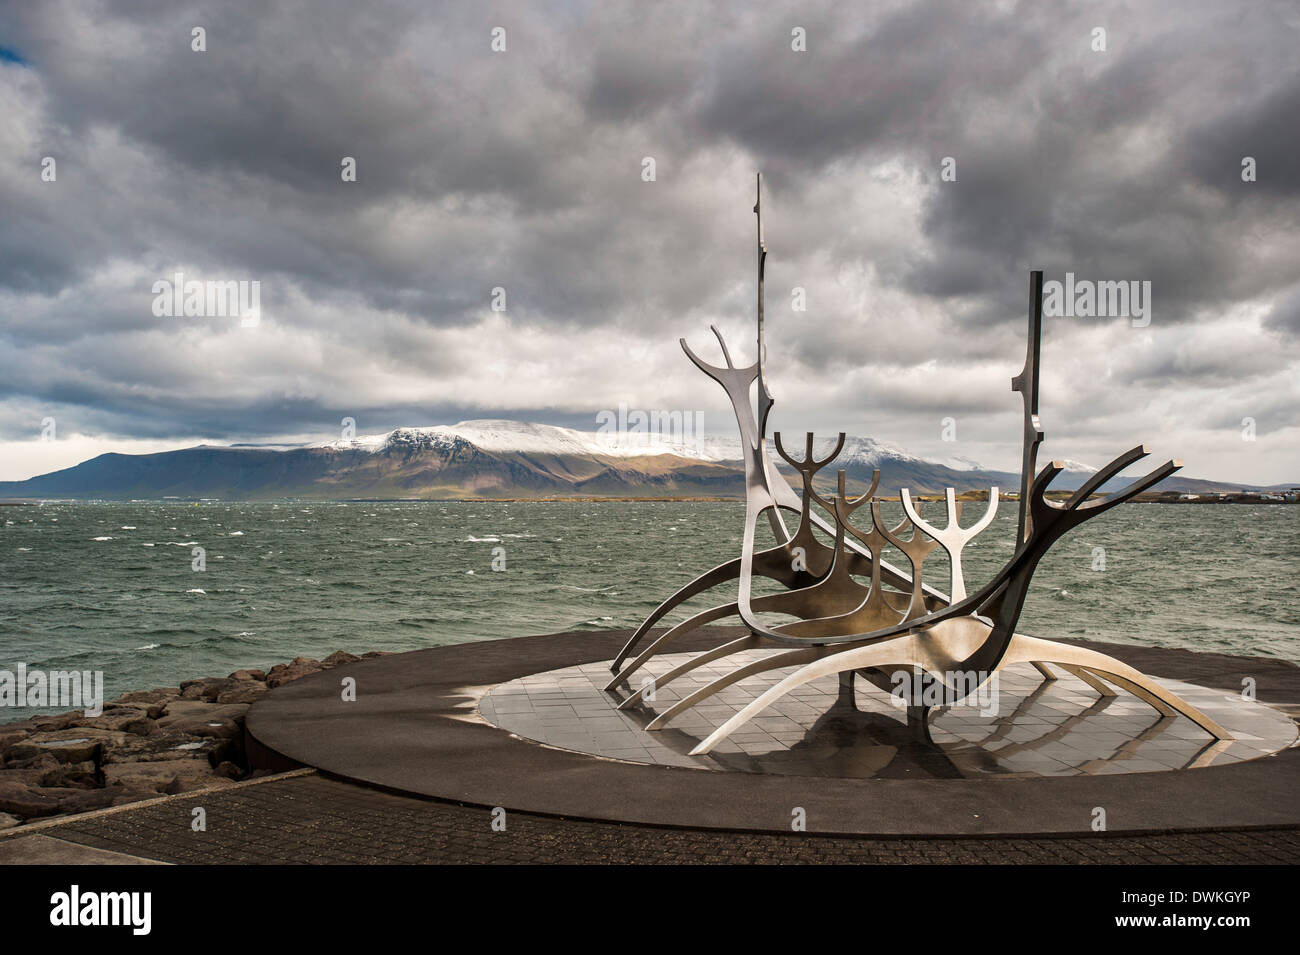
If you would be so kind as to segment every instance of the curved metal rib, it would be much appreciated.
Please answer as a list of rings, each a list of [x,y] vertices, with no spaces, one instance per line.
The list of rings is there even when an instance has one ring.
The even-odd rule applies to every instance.
[[[739,578],[743,561],[739,558],[734,558],[697,577],[665,600],[648,616],[630,637],[611,664],[611,670],[617,673],[626,658],[640,643],[651,628],[666,615],[686,601],[718,585]],[[815,583],[819,574],[795,570],[790,552],[791,545],[786,544],[755,554],[755,572],[791,587]],[[829,548],[814,539],[807,547],[809,568],[820,566],[820,549],[829,553]]]
[[[844,671],[887,666],[918,666],[933,673],[943,672],[945,664],[953,659],[953,652],[936,654],[930,646],[910,635],[884,642],[865,645],[814,660],[763,693],[730,718],[692,751],[691,755],[704,755],[736,730],[792,690],[821,677]],[[998,669],[1020,662],[1045,661],[1084,667],[1095,673],[1100,673],[1165,715],[1182,714],[1219,740],[1233,738],[1222,726],[1195,707],[1130,666],[1104,654],[1084,648],[1017,634],[999,663]],[[960,653],[959,646],[951,650]]]
[[[762,638],[750,635],[729,642],[694,656],[652,680],[656,692],[669,685],[679,677],[707,663],[750,649],[756,649],[769,644]],[[634,693],[615,707],[620,710],[629,709],[637,701],[641,699],[641,693]]]
[[[608,692],[629,681],[630,677],[663,648],[681,636],[707,624],[736,614],[736,605],[732,603],[709,608],[690,617],[674,626],[658,637],[647,647],[624,669],[616,673],[603,689]]]
[[[828,653],[839,648],[809,648],[827,650],[795,673],[788,676],[753,700],[719,727],[691,751],[691,755],[703,755],[708,753],[732,733],[793,689],[826,675],[855,669],[913,665],[917,661],[908,659],[907,646],[915,641],[909,636],[835,653],[828,658]],[[842,658],[853,657],[852,665]],[[791,651],[792,654],[807,651]]]
[[[838,559],[833,557],[833,569],[822,579],[807,587],[758,597],[753,600],[753,605],[759,612],[782,613],[797,616],[808,616],[815,612],[838,608],[847,609],[857,604],[867,593],[866,588],[854,581],[847,570],[835,571],[835,567],[843,568],[849,561],[848,555],[841,555]],[[622,683],[664,647],[682,635],[706,624],[738,614],[738,606],[735,602],[706,609],[682,622],[661,635],[630,664],[616,675],[604,689],[610,690]]]
[[[1116,691],[1085,668],[1072,664],[1058,663],[1061,668],[1083,682],[1104,698],[1117,696]],[[1035,667],[1041,669],[1041,663],[1034,662]]]
[[[822,646],[813,646],[781,652],[738,668],[701,687],[660,714],[646,726],[646,730],[651,731],[660,729],[678,715],[729,686],[756,674],[819,659],[833,652],[837,648]]]
[[[1136,669],[1112,657],[1090,649],[1022,635],[1018,635],[1004,657],[1005,665],[1034,659],[1080,666],[1101,675],[1137,696],[1162,713],[1184,715],[1219,740],[1229,740],[1233,738],[1222,726],[1199,710]]]
[[[805,586],[789,593],[802,594],[825,579],[834,561],[835,550],[820,542],[803,524],[787,545],[761,552],[755,556],[756,572],[792,587],[803,581]],[[738,557],[709,571],[664,601],[631,636],[610,666],[616,676],[605,688],[611,690],[649,659],[646,651],[624,670],[619,669],[656,622],[677,606],[713,587],[739,576],[742,561]],[[760,609],[766,612],[783,612],[799,616],[809,613],[806,598],[775,594],[756,600],[765,600],[769,597],[782,599]],[[670,629],[673,640],[688,630],[739,612],[735,608],[714,618],[698,619],[712,611],[737,607],[734,603],[704,611]],[[848,566],[847,574],[869,575],[875,572],[871,560],[852,552],[842,553],[841,565]],[[807,571],[794,570],[793,552],[795,547],[803,547]],[[665,642],[666,633],[655,644]],[[789,599],[789,609],[781,603]],[[862,588],[849,578],[853,587]]]
[[[741,571],[741,560],[737,558],[715,567],[697,577],[664,600],[655,610],[650,613],[632,635],[611,664],[611,670],[617,672],[626,658],[636,647],[652,627],[661,619],[682,603],[726,581],[736,579]]]

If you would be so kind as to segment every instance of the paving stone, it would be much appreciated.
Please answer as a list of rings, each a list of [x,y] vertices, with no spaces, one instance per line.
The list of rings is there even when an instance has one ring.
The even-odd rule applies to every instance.
[[[78,844],[177,864],[475,864],[479,863],[642,864],[734,863],[771,864],[1076,864],[1264,864],[1300,859],[1300,830],[1287,828],[1136,836],[1090,835],[1035,839],[831,837],[792,833],[788,835],[660,828],[573,821],[508,812],[506,832],[493,832],[489,810],[404,797],[311,774],[177,799],[89,819],[75,820],[44,831],[49,835]],[[200,805],[207,811],[207,832],[193,833],[191,809]]]

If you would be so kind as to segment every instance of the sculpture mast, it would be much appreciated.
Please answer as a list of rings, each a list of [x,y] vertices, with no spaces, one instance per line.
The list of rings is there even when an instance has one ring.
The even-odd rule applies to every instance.
[[[757,174],[757,194],[754,209],[757,219],[757,270],[758,274],[757,297],[757,370],[758,434],[760,442],[766,437],[768,416],[774,400],[766,385],[765,366],[766,352],[764,338],[764,275],[767,250],[765,245],[761,207],[762,176],[761,172]]]
[[[1030,273],[1030,301],[1026,359],[1021,373],[1012,380],[1012,390],[1022,393],[1024,408],[1024,423],[1018,528],[1016,543],[1017,548],[1027,540],[1030,534],[1029,491],[1036,474],[1036,458],[1039,444],[1045,439],[1038,416],[1039,384],[1039,363],[1041,336],[1043,271],[1037,270]]]

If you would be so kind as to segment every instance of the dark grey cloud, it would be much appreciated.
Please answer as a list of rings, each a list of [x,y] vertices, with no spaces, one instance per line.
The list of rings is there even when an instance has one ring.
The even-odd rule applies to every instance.
[[[1045,403],[1071,420],[1069,457],[1102,456],[1157,429],[1205,452],[1203,472],[1254,480],[1294,470],[1295,454],[1245,458],[1219,434],[1248,413],[1285,438],[1297,395],[1297,125],[1300,103],[1296,14],[1282,2],[1240,11],[1209,1],[1164,6],[929,3],[622,4],[235,2],[214,6],[120,0],[92,7],[56,2],[0,7],[0,205],[0,442],[27,438],[47,413],[112,439],[251,438],[330,431],[347,414],[368,431],[475,416],[510,416],[582,426],[623,399],[649,406],[716,408],[718,398],[676,351],[680,334],[708,349],[707,324],[719,322],[741,354],[752,348],[754,171],[767,177],[770,352],[784,426],[868,431],[923,450],[1014,461],[1016,403],[1005,388],[1022,355],[1027,271],[1152,282],[1155,315],[1148,331],[1117,321],[1053,321],[1046,330]],[[150,310],[152,282],[183,268],[191,277],[260,280],[265,320],[254,330],[211,318],[156,318]],[[960,415],[974,448],[937,447],[938,417]],[[40,158],[58,157],[58,182],[39,181]],[[340,182],[341,157],[357,158],[359,182]],[[1258,182],[1240,181],[1241,157],[1257,158]],[[206,27],[208,51],[190,50],[191,27]],[[507,29],[507,52],[490,51],[490,29]],[[793,287],[806,289],[808,312],[791,311]],[[505,314],[488,309],[496,286],[507,290]],[[940,181],[940,162],[956,159],[957,182]],[[807,31],[808,52],[790,50],[794,27]],[[1095,26],[1107,29],[1107,51],[1089,49]],[[641,181],[645,156],[656,160],[657,182]]]

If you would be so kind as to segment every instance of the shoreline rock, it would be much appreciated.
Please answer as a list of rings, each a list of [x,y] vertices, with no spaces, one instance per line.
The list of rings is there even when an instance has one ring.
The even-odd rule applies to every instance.
[[[265,693],[310,674],[384,653],[375,650],[359,656],[337,650],[322,661],[300,656],[266,671],[240,668],[227,676],[184,680],[178,687],[131,691],[104,705],[102,715],[88,718],[82,711],[35,717],[16,723],[0,725],[0,831],[15,829],[26,822],[234,783],[268,774],[250,770],[246,754],[244,719],[250,706]]]

